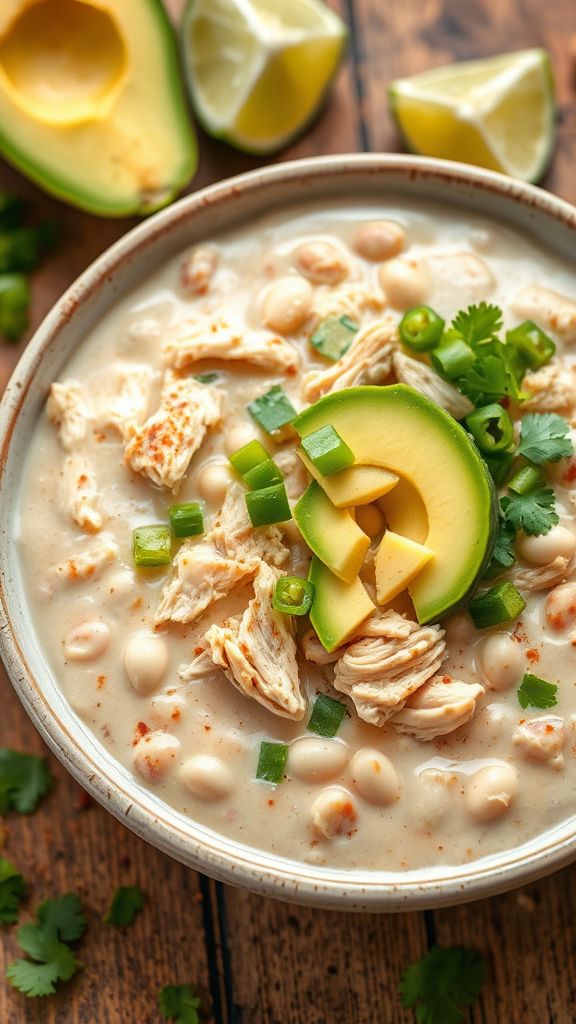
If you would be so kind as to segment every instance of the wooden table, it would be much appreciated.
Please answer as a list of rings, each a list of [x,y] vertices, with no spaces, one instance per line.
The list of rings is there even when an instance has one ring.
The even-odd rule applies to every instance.
[[[156,1000],[159,987],[172,983],[193,982],[202,998],[202,1021],[218,1024],[399,1024],[414,1019],[400,1008],[396,990],[401,969],[435,942],[477,945],[488,959],[489,973],[483,996],[469,1015],[474,1024],[570,1024],[576,1020],[576,872],[570,869],[511,894],[451,910],[388,916],[328,913],[286,905],[218,884],[185,869],[146,845],[93,803],[51,758],[58,785],[31,819],[12,816],[0,825],[5,851],[32,881],[31,908],[48,896],[75,889],[88,907],[89,930],[80,955],[86,968],[53,999],[34,1002],[0,985],[0,1024],[158,1024]],[[386,85],[390,79],[452,60],[536,45],[547,47],[553,58],[558,88],[558,150],[546,186],[576,203],[576,102],[574,56],[576,12],[571,0],[335,0],[332,5],[348,20],[352,31],[349,59],[339,77],[328,108],[309,133],[280,158],[361,150],[394,151],[399,145],[387,108]],[[66,241],[34,281],[34,324],[83,267],[130,226],[130,222],[99,221],[47,199],[2,165],[0,184],[31,195],[38,208],[61,221]],[[38,752],[43,746],[5,678],[1,676],[0,745]],[[149,895],[148,906],[128,933],[118,934],[99,922],[113,887],[138,882]],[[200,136],[201,161],[194,188],[254,166],[257,162]],[[13,928],[1,934],[0,972],[16,952]],[[2,349],[0,372],[6,378],[20,350]]]

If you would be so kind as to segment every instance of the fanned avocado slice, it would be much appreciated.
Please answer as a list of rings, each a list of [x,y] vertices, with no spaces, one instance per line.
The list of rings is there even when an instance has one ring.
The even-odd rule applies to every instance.
[[[197,161],[195,140],[189,120],[179,73],[178,56],[172,27],[160,0],[41,0],[32,4],[27,0],[6,0],[0,6],[0,151],[4,157],[48,192],[80,208],[106,217],[148,213],[170,202],[194,174]]]

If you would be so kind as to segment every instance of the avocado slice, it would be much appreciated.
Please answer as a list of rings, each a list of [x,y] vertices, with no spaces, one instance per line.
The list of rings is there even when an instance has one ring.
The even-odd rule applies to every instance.
[[[385,605],[389,603],[400,593],[405,590],[408,585],[434,556],[434,551],[406,537],[387,529],[375,554],[375,571],[377,598],[379,605]]]
[[[359,528],[348,510],[336,508],[316,481],[312,481],[293,509],[293,516],[305,541],[314,553],[342,580],[351,582],[358,576],[370,544],[370,538]]]
[[[346,508],[369,503],[392,490],[398,482],[398,476],[376,466],[364,466],[354,465],[346,468],[328,477],[322,475],[314,465],[302,448],[298,448],[297,453],[309,472],[318,482],[333,504],[338,508]]]
[[[417,489],[401,477],[394,489],[382,496],[377,503],[386,518],[386,527],[418,543],[422,544],[426,541],[429,531],[428,519],[425,506]]]
[[[170,202],[191,178],[197,164],[196,149],[180,79],[178,57],[173,30],[160,0],[39,0],[11,0],[0,9],[0,153],[49,193],[86,210],[106,217],[148,213]]]
[[[399,384],[379,387],[369,386],[347,389],[329,394],[301,413],[292,424],[301,436],[328,424],[332,425],[354,453],[357,462],[381,466],[404,477],[419,493],[426,510],[429,528],[425,544],[435,555],[408,587],[420,623],[438,620],[461,602],[477,585],[491,556],[497,522],[497,506],[493,484],[478,450],[464,430],[448,413],[408,386]]]
[[[355,633],[359,626],[374,610],[374,606],[358,576],[350,584],[336,577],[317,557],[313,557],[309,572],[309,580],[314,584],[315,594],[310,614],[310,620],[324,648],[329,652],[333,651]]]

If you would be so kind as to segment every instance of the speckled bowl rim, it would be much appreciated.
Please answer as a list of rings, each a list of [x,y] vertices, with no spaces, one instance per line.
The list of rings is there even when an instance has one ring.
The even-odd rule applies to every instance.
[[[137,226],[99,257],[73,284],[48,314],[22,355],[0,403],[0,651],[13,686],[39,733],[69,772],[97,800],[138,835],[181,862],[218,879],[279,899],[338,909],[377,911],[404,911],[449,905],[491,895],[527,882],[563,866],[576,858],[576,817],[516,849],[461,866],[394,872],[345,871],[285,859],[224,838],[175,811],[144,788],[105,752],[60,697],[58,709],[47,700],[48,669],[33,671],[30,661],[40,658],[33,631],[22,627],[22,610],[14,568],[16,560],[12,514],[17,502],[17,451],[24,448],[35,421],[29,410],[41,400],[34,395],[45,359],[57,350],[65,333],[78,332],[76,344],[81,342],[83,309],[96,301],[108,309],[117,299],[114,289],[115,276],[142,270],[122,291],[135,287],[155,267],[148,261],[152,248],[188,226],[194,241],[194,219],[212,213],[214,230],[222,231],[278,202],[290,207],[307,198],[344,194],[353,202],[403,193],[404,199],[435,196],[438,201],[472,207],[478,216],[498,216],[538,238],[542,237],[568,253],[568,242],[576,248],[576,208],[548,193],[497,174],[464,165],[410,156],[384,155],[343,155],[299,160],[253,171],[211,186],[185,198]]]

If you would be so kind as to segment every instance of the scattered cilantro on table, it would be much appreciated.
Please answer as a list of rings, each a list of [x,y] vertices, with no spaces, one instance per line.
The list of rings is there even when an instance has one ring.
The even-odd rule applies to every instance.
[[[517,452],[531,462],[539,465],[546,462],[554,462],[573,454],[574,449],[570,436],[570,427],[567,421],[559,415],[550,413],[529,413],[521,421],[521,436]]]
[[[56,983],[70,980],[81,966],[70,945],[81,938],[87,925],[79,899],[73,892],[61,897],[45,901],[37,910],[37,923],[28,923],[17,929],[17,939],[23,951],[30,959],[17,959],[7,968],[6,977],[10,984],[25,995],[31,997],[39,997],[54,994]]]
[[[417,1024],[460,1024],[464,1019],[463,1010],[474,1002],[484,983],[485,968],[483,958],[476,951],[462,947],[446,947],[434,946],[423,958],[408,967],[402,974],[400,985],[401,1002],[404,1007],[414,1009]]]
[[[158,998],[158,1004],[161,1012],[165,1019],[176,1024],[199,1024],[198,1009],[200,1005],[200,999],[195,994],[192,986],[188,985],[165,986],[160,992]]]
[[[0,857],[0,924],[13,924],[18,920],[20,905],[26,895],[27,890],[25,881],[22,875],[14,865],[6,859]]]
[[[522,708],[532,707],[544,710],[556,706],[558,702],[556,696],[558,688],[557,684],[551,683],[531,674],[527,673],[523,677],[521,685],[518,691],[518,699]]]
[[[552,488],[542,487],[523,495],[508,495],[501,498],[500,503],[504,518],[504,522],[515,530],[521,530],[526,534],[532,536],[538,536],[548,533],[552,527],[559,522],[559,517],[555,509],[555,496]]]
[[[6,814],[11,809],[23,814],[33,813],[40,800],[51,788],[53,781],[48,764],[45,758],[0,747],[0,814]]]
[[[145,904],[145,896],[138,886],[120,886],[114,892],[110,906],[103,919],[104,922],[118,928],[125,928],[131,925]]]

